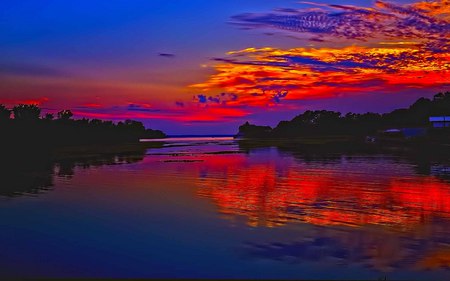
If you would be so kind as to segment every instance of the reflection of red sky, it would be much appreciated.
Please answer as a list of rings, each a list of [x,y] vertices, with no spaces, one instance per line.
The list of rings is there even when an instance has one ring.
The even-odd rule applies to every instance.
[[[231,218],[235,216],[246,216],[250,226],[270,226],[283,225],[291,221],[300,221],[318,225],[337,225],[360,226],[369,224],[378,225],[410,227],[420,224],[433,216],[438,216],[450,218],[450,185],[431,177],[418,177],[413,179],[386,175],[387,179],[381,180],[365,173],[359,174],[353,172],[343,171],[324,172],[323,170],[306,170],[302,171],[291,168],[281,176],[277,175],[276,167],[272,164],[261,164],[219,167],[209,162],[208,171],[214,173],[219,172],[221,181],[208,177],[200,179],[200,187],[199,194],[213,199],[221,212]]]
[[[442,267],[450,267],[450,250],[448,249],[442,249],[431,253],[420,261],[418,264],[418,267],[424,269],[434,269]]]
[[[225,218],[233,222],[239,217],[244,218],[250,226],[275,227],[297,222],[320,226],[347,226],[351,228],[312,228],[319,232],[297,233],[286,238],[288,241],[305,237],[329,237],[339,241],[351,253],[342,262],[358,262],[384,272],[389,272],[401,266],[420,269],[434,269],[448,266],[448,244],[437,242],[435,238],[445,234],[448,228],[430,221],[434,218],[450,219],[450,184],[430,176],[414,176],[407,165],[398,167],[398,163],[377,161],[365,165],[364,162],[325,164],[296,164],[292,158],[267,158],[260,154],[192,154],[186,151],[186,155],[149,157],[144,160],[155,170],[155,162],[160,163],[166,177],[173,179],[180,178],[180,174],[184,174],[196,182],[198,195],[212,200],[217,210]],[[203,160],[190,163],[164,163],[165,160]],[[415,249],[418,240],[427,241],[424,248]],[[363,228],[369,225],[381,225],[381,228]],[[409,239],[401,239],[404,231]]]
[[[391,190],[396,196],[400,202],[403,202],[402,207],[413,210],[416,209],[421,212],[416,214],[425,217],[433,215],[433,213],[439,213],[448,217],[450,217],[450,189],[449,185],[439,182],[430,178],[426,178],[419,182],[415,181],[415,182],[409,180],[396,179],[391,182]]]
[[[448,232],[448,227],[438,228],[417,227],[434,213],[449,218],[448,214],[440,213],[449,209],[450,185],[431,177],[415,177],[414,181],[399,168],[396,175],[390,173],[389,169],[372,173],[374,166],[368,167],[361,163],[361,170],[353,170],[355,166],[325,165],[316,164],[295,166],[290,157],[282,163],[275,158],[259,158],[251,154],[203,154],[209,151],[217,151],[217,147],[206,148],[198,147],[203,153],[194,153],[188,148],[172,148],[149,150],[152,154],[136,164],[105,167],[101,169],[77,170],[70,184],[85,192],[64,193],[68,202],[77,202],[78,209],[100,208],[109,207],[112,214],[123,215],[123,212],[134,212],[133,215],[140,216],[147,210],[153,213],[156,207],[163,214],[174,214],[174,218],[183,220],[186,210],[198,218],[213,211],[208,201],[199,200],[191,193],[197,184],[199,195],[213,199],[219,211],[231,219],[238,216],[245,216],[253,226],[274,226],[294,222],[306,222],[316,225],[341,225],[362,226],[366,224],[387,224],[401,230],[415,228],[417,232],[406,234],[412,239],[405,239],[396,231],[382,231],[386,229],[332,228],[320,227],[287,229],[286,241],[310,241],[311,237],[329,237],[340,242],[350,252],[341,262],[354,264],[360,262],[371,267],[388,272],[399,267],[418,268],[439,268],[449,265],[448,254],[448,244],[443,244],[433,239]],[[286,210],[299,205],[305,211],[301,214],[294,215]],[[329,205],[323,209],[313,206],[317,202],[328,201]],[[423,248],[415,249],[419,239],[428,245]],[[123,177],[124,170],[132,173],[131,177]],[[277,241],[280,237],[276,235],[266,243]],[[324,253],[320,262],[327,262],[328,258]],[[437,204],[433,204],[434,198],[442,198]],[[182,160],[203,160],[186,163]],[[95,194],[92,188],[92,183],[96,183]],[[351,201],[354,205],[344,204]],[[61,179],[54,184],[59,185]]]

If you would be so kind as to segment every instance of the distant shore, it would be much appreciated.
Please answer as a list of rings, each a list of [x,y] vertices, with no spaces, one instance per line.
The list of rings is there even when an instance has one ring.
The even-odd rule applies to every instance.
[[[41,115],[41,109],[36,105],[19,104],[10,109],[0,104],[0,132],[2,136],[0,139],[0,145],[4,148],[17,150],[32,144],[36,149],[43,150],[56,150],[68,147],[86,146],[95,147],[101,152],[103,145],[114,145],[118,146],[133,143],[139,145],[139,140],[143,138],[165,138],[166,134],[162,131],[145,128],[142,122],[131,120],[126,120],[117,122],[94,119],[73,119],[73,113],[69,110],[63,110],[58,112],[57,116],[50,114]]]
[[[444,121],[450,118],[450,92],[436,94],[432,99],[420,98],[408,108],[395,110],[389,113],[381,114],[369,112],[364,114],[348,113],[344,115],[339,112],[323,110],[312,111],[308,110],[289,121],[282,121],[275,127],[255,125],[247,122],[239,127],[238,133],[235,138],[254,142],[289,143],[295,143],[299,145],[317,145],[356,144],[365,143],[392,146],[433,146],[437,145],[446,148],[450,145],[450,121]]]

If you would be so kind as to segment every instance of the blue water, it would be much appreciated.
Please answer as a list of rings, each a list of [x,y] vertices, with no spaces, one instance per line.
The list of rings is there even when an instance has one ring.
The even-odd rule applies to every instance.
[[[348,155],[304,156],[274,148],[243,149],[232,139],[197,139],[193,140],[172,140],[160,148],[150,149],[141,155],[132,155],[94,162],[54,163],[49,169],[50,182],[37,182],[35,171],[25,175],[33,179],[23,184],[39,186],[0,196],[0,277],[93,277],[194,278],[339,279],[364,279],[375,280],[379,278],[419,280],[450,280],[450,183],[442,166],[434,166],[430,173],[418,172],[416,162],[393,155]]]

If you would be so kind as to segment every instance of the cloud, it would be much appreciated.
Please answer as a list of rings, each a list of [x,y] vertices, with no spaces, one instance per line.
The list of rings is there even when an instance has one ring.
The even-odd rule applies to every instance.
[[[238,118],[248,115],[249,113],[238,105],[234,106],[224,106],[224,104],[208,104],[208,106],[201,106],[197,103],[189,103],[179,102],[173,106],[165,106],[163,105],[155,106],[144,103],[129,103],[125,104],[104,106],[100,105],[91,106],[83,105],[73,107],[73,112],[76,118],[95,118],[107,120],[123,120],[127,119],[142,120],[158,119],[163,120],[177,121],[184,123],[219,122],[227,122],[231,119]]]
[[[301,2],[312,6],[307,9],[280,8],[267,13],[249,13],[233,16],[233,23],[248,29],[261,30],[266,33],[268,29],[295,36],[308,38],[319,47],[282,49],[270,47],[260,48],[249,48],[229,52],[223,57],[214,59],[216,72],[205,81],[190,86],[195,89],[204,93],[206,103],[210,92],[232,92],[240,97],[234,104],[253,107],[264,107],[278,105],[281,100],[294,101],[329,98],[373,92],[392,92],[413,89],[445,88],[450,86],[450,0],[438,0],[407,4],[396,4],[377,0],[372,7]],[[344,41],[352,45],[340,48],[320,47],[321,43],[328,46],[335,41]]]
[[[279,92],[274,95],[273,96],[272,98],[275,103],[280,103],[282,99],[286,97],[288,94],[288,92],[286,91],[284,92]]]
[[[307,37],[314,41],[321,41],[334,39],[340,39],[364,41],[374,38],[384,38],[397,40],[414,39],[425,41],[427,46],[436,50],[443,48],[448,49],[448,45],[450,33],[450,20],[449,11],[450,1],[444,0],[421,2],[410,4],[396,4],[377,0],[371,8],[346,5],[321,4],[310,2],[301,2],[317,7],[313,9],[279,9],[266,13],[249,13],[237,15],[232,18],[232,23],[248,29],[269,29]]]
[[[161,57],[170,58],[174,58],[175,56],[175,54],[167,53],[159,53],[158,55]]]
[[[193,99],[199,103],[204,104],[220,104],[224,105],[228,103],[236,101],[238,99],[238,95],[237,95],[233,93],[227,93],[223,92],[223,93],[213,96],[209,96],[202,94],[195,95]],[[242,82],[245,83],[247,82]]]
[[[129,111],[147,112],[156,112],[161,110],[157,109],[156,109],[151,106],[152,105],[146,104],[141,104],[129,103],[126,109]]]
[[[49,102],[50,100],[49,98],[45,97],[38,97],[40,98],[26,99],[6,98],[0,98],[0,104],[6,105],[12,107],[16,105],[22,104],[31,105],[36,105],[41,106],[44,104]]]
[[[448,53],[436,52],[419,44],[395,44],[376,47],[352,46],[341,48],[296,48],[290,49],[268,48],[249,48],[237,51],[228,52],[228,56],[215,65],[216,72],[209,77],[205,82],[191,85],[195,89],[204,93],[220,91],[233,93],[239,97],[234,104],[258,107],[276,105],[283,99],[292,100],[298,100],[328,98],[345,95],[379,91],[387,92],[413,88],[421,88],[446,87],[450,86],[450,58]],[[203,93],[198,99],[199,103],[217,102],[216,97],[212,98]],[[285,95],[279,93],[290,93]]]
[[[203,95],[204,94],[200,94],[196,96],[194,96],[194,100],[198,100],[199,103],[207,103],[208,99],[207,96]]]

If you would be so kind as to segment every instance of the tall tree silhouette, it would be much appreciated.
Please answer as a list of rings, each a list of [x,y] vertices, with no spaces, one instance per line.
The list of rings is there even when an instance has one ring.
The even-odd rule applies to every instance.
[[[439,93],[433,97],[433,102],[437,104],[433,110],[433,114],[438,115],[450,115],[450,92],[448,91],[444,93]]]
[[[68,120],[73,117],[73,113],[69,110],[62,110],[57,113],[58,119],[63,120]]]
[[[15,120],[26,121],[33,121],[38,120],[40,116],[41,110],[37,105],[34,104],[30,105],[20,104],[18,105],[13,107],[12,111],[13,111]]]
[[[10,110],[4,106],[5,105],[0,104],[0,121],[4,120],[8,120],[10,119],[11,111],[12,110]]]
[[[44,120],[49,120],[50,121],[54,119],[54,115],[50,113],[46,113],[44,117]]]

